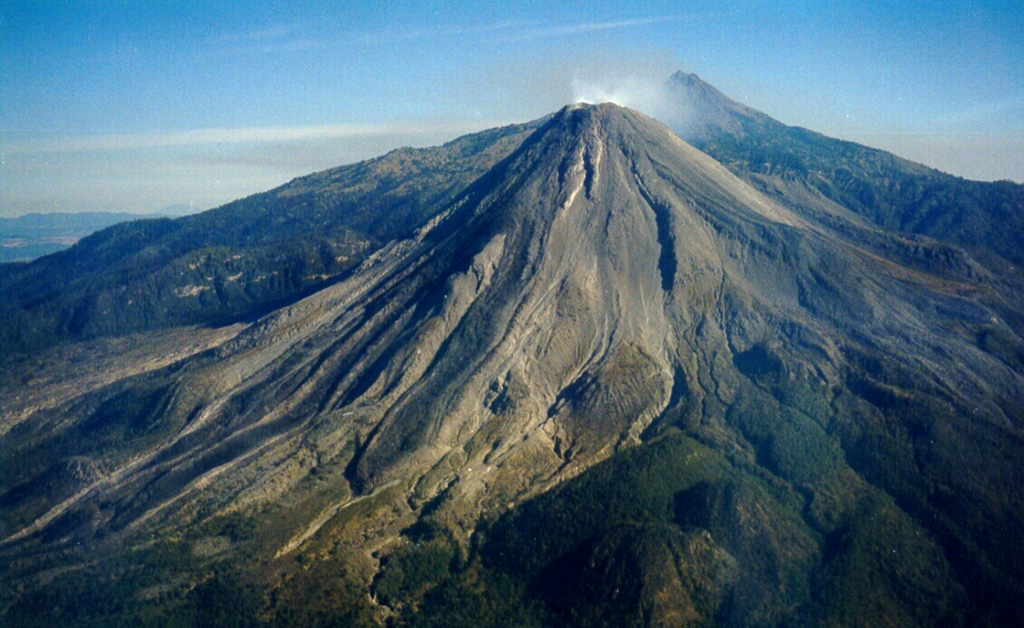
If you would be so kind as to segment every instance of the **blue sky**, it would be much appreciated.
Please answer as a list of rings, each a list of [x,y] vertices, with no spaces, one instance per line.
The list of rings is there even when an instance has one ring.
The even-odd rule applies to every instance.
[[[207,208],[280,184],[295,176],[376,155],[396,146],[435,144],[472,130],[539,117],[579,97],[581,87],[598,93],[657,84],[678,68],[695,72],[727,94],[786,122],[891,150],[918,161],[971,178],[1024,180],[1024,2],[701,2],[358,2],[36,1],[0,0],[0,216],[36,211],[153,211],[175,203]]]

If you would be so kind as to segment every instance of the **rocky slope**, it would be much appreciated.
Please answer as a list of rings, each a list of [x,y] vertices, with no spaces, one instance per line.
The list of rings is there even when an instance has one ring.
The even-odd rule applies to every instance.
[[[332,283],[241,328],[225,330],[181,357],[10,416],[2,438],[2,552],[8,578],[20,584],[4,598],[6,616],[26,622],[180,620],[232,625],[210,609],[227,599],[254,623],[321,625],[389,620],[400,625],[520,625],[552,621],[575,625],[1004,625],[1024,615],[1024,558],[1015,541],[1024,512],[1019,486],[1024,472],[1024,353],[1020,285],[956,245],[885,230],[867,221],[823,221],[836,200],[794,202],[764,194],[651,118],[614,105],[572,106],[513,134],[485,171],[417,192],[431,204],[409,206],[403,225]],[[118,609],[77,608],[60,593],[122,600]],[[456,172],[477,173],[478,163],[452,161]],[[93,583],[95,569],[115,576]]]

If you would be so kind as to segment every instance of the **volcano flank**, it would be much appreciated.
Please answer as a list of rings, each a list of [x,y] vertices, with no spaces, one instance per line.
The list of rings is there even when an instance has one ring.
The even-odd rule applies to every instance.
[[[0,284],[16,296],[1,312],[10,355],[4,365],[0,539],[4,581],[3,614],[13,624],[140,622],[229,625],[568,625],[572,626],[1019,625],[1024,613],[1024,556],[1018,539],[1024,511],[1024,285],[1009,248],[961,230],[894,229],[881,204],[847,203],[806,151],[783,172],[751,159],[766,146],[796,147],[788,128],[681,74],[702,91],[686,127],[713,158],[649,116],[612,104],[568,106],[544,119],[312,175],[199,216],[114,227],[33,264],[1,267]],[[64,293],[43,287],[58,275],[68,280]],[[916,164],[914,176],[946,181]]]

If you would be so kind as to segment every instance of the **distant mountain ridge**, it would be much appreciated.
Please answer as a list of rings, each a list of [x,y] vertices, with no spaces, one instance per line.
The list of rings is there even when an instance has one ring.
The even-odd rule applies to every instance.
[[[950,242],[980,253],[993,252],[1016,265],[1024,265],[1024,250],[1018,237],[1024,230],[1024,185],[1009,181],[983,182],[966,180],[854,142],[839,140],[799,127],[788,126],[764,114],[731,99],[693,74],[677,72],[665,84],[679,114],[666,120],[681,136],[769,195],[792,204],[808,205],[807,195],[827,198],[839,207],[885,229],[924,235]]]
[[[173,215],[169,212],[142,214],[103,212],[81,212],[77,213],[56,212],[52,213],[31,213],[12,218],[0,217],[0,263],[19,261],[28,261],[67,248],[94,232],[118,223],[136,220],[166,217]]]

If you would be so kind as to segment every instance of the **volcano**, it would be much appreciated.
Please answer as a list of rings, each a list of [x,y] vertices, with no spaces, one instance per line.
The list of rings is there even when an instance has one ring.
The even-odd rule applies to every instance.
[[[821,146],[809,153],[786,127],[691,80],[686,122],[700,151],[660,122],[618,105],[571,105],[541,120],[317,174],[200,216],[114,227],[56,256],[3,270],[17,297],[3,312],[11,353],[5,362],[1,549],[8,583],[3,612],[16,625],[123,621],[221,625],[700,625],[1011,625],[1024,615],[1024,557],[1017,538],[1024,519],[1024,288],[1011,249],[973,228],[921,229],[910,208],[892,225],[883,203],[857,205],[824,182],[841,170]],[[748,156],[773,132],[775,152],[758,166]],[[960,226],[989,221],[962,205]],[[44,287],[56,275],[68,280],[63,294]],[[912,164],[906,176],[937,177]]]

